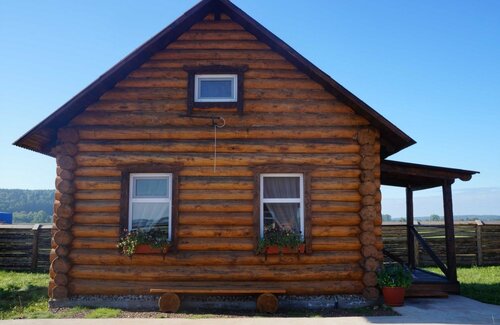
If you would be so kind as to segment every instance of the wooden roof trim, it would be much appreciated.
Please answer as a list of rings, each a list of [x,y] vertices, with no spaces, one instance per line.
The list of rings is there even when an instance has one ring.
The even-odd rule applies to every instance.
[[[415,190],[430,188],[443,185],[445,181],[453,182],[457,179],[464,181],[469,181],[474,174],[478,174],[480,172],[475,171],[451,168],[436,166],[418,164],[387,160],[383,160],[381,163],[381,177],[382,185],[387,185],[405,187],[410,187]]]
[[[321,85],[339,99],[351,107],[357,113],[365,118],[380,131],[382,142],[381,154],[383,158],[395,153],[415,143],[415,141],[373,109],[330,77],[304,57],[259,23],[228,0],[203,0],[145,43],[123,59],[104,74],[16,141],[14,145],[46,154],[51,155],[50,148],[54,145],[56,129],[66,124],[88,106],[95,102],[108,90],[151,57],[154,53],[162,49],[175,40],[195,23],[203,19],[209,12],[223,12],[277,52],[282,55],[299,69]],[[36,145],[28,140],[38,133],[49,131],[52,135],[48,141],[44,136],[43,140],[35,141]]]
[[[30,138],[32,138],[41,132],[49,130],[54,130],[64,125],[77,115],[85,110],[85,108],[97,101],[105,92],[113,88],[115,84],[122,80],[131,72],[136,69],[150,58],[154,54],[175,40],[195,23],[202,20],[205,16],[213,10],[214,4],[214,0],[203,0],[185,13],[165,28],[120,61],[58,109],[34,127],[13,143],[14,145],[52,156],[49,149],[55,142],[55,136],[45,143],[41,143],[37,140],[37,145],[30,144]]]

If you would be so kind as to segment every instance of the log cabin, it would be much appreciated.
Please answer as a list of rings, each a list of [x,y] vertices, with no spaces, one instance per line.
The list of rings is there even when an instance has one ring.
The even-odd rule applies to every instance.
[[[49,295],[52,301],[65,301],[74,297],[101,296],[105,297],[151,295],[160,292],[175,293],[267,293],[272,301],[274,294],[308,296],[353,294],[374,302],[379,296],[375,273],[384,257],[381,236],[381,184],[405,187],[408,195],[408,248],[413,240],[411,192],[415,190],[443,186],[448,254],[446,269],[448,284],[457,284],[454,266],[453,217],[451,205],[451,185],[455,179],[468,180],[476,172],[386,160],[389,156],[413,144],[414,140],[228,0],[203,0],[120,62],[15,142],[18,146],[57,158]],[[128,257],[117,251],[117,242],[122,231],[138,228],[145,219],[150,228],[161,224],[167,228],[171,246],[167,254],[138,254]],[[262,256],[254,252],[269,223],[298,232],[305,248],[303,253]]]

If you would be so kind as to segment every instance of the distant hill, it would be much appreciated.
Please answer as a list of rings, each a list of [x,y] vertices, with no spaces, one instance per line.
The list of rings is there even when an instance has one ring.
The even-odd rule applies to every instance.
[[[54,190],[31,190],[9,189],[0,189],[0,212],[13,212],[13,223],[48,223],[52,222],[53,205],[54,197]]]

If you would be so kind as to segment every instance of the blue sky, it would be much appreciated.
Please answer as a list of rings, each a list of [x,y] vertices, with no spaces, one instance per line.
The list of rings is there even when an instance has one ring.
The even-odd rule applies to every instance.
[[[282,0],[264,1],[234,0],[236,4],[416,140],[417,144],[395,155],[391,159],[477,170],[482,173],[468,182],[457,181],[453,189],[461,197],[484,203],[474,209],[478,213],[499,214],[500,210],[500,163],[500,2],[491,0],[473,1],[288,1]],[[34,1],[2,0],[0,7],[0,188],[53,188],[55,173],[55,159],[12,146],[11,143],[89,84],[117,62],[192,6],[197,1],[89,1]],[[400,203],[403,191],[384,187],[384,213],[401,214]],[[441,213],[439,202],[423,204],[420,214]],[[416,197],[438,197],[439,189],[419,193]],[[470,213],[467,206],[455,204],[455,213]]]

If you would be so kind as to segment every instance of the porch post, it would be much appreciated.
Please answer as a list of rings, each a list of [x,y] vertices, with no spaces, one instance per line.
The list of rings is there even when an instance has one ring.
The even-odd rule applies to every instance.
[[[409,185],[406,189],[406,209],[407,231],[407,248],[408,264],[411,269],[414,269],[416,265],[415,256],[415,239],[409,227],[414,227],[414,220],[413,197],[413,192]]]
[[[456,257],[455,243],[454,224],[453,212],[452,195],[451,185],[454,181],[446,180],[443,185],[443,198],[444,214],[445,228],[446,246],[447,264],[448,272],[447,277],[450,282],[457,282]]]

